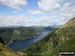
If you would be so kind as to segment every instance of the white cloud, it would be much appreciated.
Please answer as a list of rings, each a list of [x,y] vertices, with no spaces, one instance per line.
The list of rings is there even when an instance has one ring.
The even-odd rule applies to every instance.
[[[75,3],[74,5],[75,0],[39,0],[38,3],[39,10],[30,10],[29,12],[32,14],[45,14],[46,12],[46,15],[48,11],[49,12],[53,15],[55,16],[58,15],[56,14],[61,15],[62,19],[63,18],[65,14],[68,18],[68,14],[71,14],[71,17],[74,17],[75,15],[75,10],[74,12]],[[66,18],[65,17],[65,19],[66,19]]]
[[[37,19],[35,19],[31,17],[26,15],[18,16],[13,16],[1,17],[0,20],[0,26],[5,26],[3,25],[8,26],[9,24],[9,26],[13,25],[13,26],[17,25],[15,26],[19,25],[18,26],[24,25],[22,26],[44,26],[57,25],[62,25],[72,18],[73,17],[75,17],[75,2],[74,4],[75,0],[39,0],[38,4],[39,8],[38,10],[31,10],[27,11],[29,12],[36,15],[39,14],[46,14],[48,10],[49,12],[51,13],[44,16],[41,16]]]
[[[40,16],[38,19],[30,18],[26,15],[22,15],[20,16],[12,16],[0,17],[0,26],[46,26],[53,25],[55,20],[56,19],[50,19],[53,18],[57,18],[53,16]]]
[[[52,11],[56,9],[61,7],[61,4],[58,3],[62,1],[54,0],[39,0],[38,5],[41,10],[46,11]]]
[[[28,12],[35,15],[40,14],[45,14],[47,13],[39,10],[29,10]]]
[[[40,10],[47,11],[51,12],[51,16],[52,15],[59,17],[60,15],[60,18],[58,18],[59,20],[57,24],[63,24],[69,20],[70,19],[74,17],[75,17],[75,0],[39,0],[38,5]],[[57,18],[53,18],[51,19],[56,19],[57,21]]]
[[[33,14],[45,14],[45,12],[52,11],[61,7],[61,4],[58,3],[64,0],[59,1],[61,0],[39,0],[38,4],[39,10],[30,10],[29,12]]]
[[[27,4],[26,0],[0,0],[0,4],[4,5],[17,10],[19,11],[23,11],[21,8],[21,6],[26,6]]]
[[[28,18],[28,16],[24,15],[20,16],[10,16],[2,17],[0,20],[0,26],[17,26],[26,25],[30,24],[30,23],[33,19]]]
[[[60,8],[62,12],[69,10],[71,7],[71,6],[75,6],[74,1],[75,3],[75,0],[39,0],[38,5],[40,10],[47,11],[51,12],[60,11]]]

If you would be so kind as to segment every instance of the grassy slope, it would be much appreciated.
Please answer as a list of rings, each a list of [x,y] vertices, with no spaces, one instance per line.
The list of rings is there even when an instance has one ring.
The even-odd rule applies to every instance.
[[[19,56],[17,55],[11,50],[7,47],[1,43],[0,44],[0,56]]]
[[[50,34],[40,41],[33,45],[28,48],[21,50],[23,52],[28,54],[28,56],[60,56],[59,53],[59,51],[75,51],[75,18],[72,19],[63,26]],[[66,56],[67,56],[67,55],[66,54]],[[68,54],[68,56],[69,56],[69,55]]]

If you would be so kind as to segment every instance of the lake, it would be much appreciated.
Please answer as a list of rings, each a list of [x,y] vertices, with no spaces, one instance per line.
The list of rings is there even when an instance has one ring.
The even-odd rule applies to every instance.
[[[49,35],[47,34],[51,31],[43,31],[45,32],[41,32],[43,33],[39,36],[35,38],[28,39],[24,40],[20,40],[12,43],[8,45],[8,47],[15,51],[19,51],[20,50],[28,47],[35,43],[43,38],[47,35]]]

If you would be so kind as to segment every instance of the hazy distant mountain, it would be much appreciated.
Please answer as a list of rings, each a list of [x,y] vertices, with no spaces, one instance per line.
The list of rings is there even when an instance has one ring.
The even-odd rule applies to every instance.
[[[56,28],[48,26],[49,27],[46,27],[45,26],[44,31],[51,31],[55,29],[56,29]]]
[[[53,25],[50,27],[58,28],[62,26],[63,25]]]

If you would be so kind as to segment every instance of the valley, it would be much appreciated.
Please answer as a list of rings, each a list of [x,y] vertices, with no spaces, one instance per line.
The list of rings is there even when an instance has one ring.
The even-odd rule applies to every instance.
[[[49,30],[49,31],[51,31],[55,29],[51,27],[45,28],[47,27],[35,27],[37,28],[33,27],[20,27],[14,26],[16,27],[12,26],[14,27],[0,27],[0,35],[3,39],[6,44],[8,44],[19,40],[23,40],[32,38],[36,38],[37,36],[41,35],[41,32]],[[50,28],[51,29],[49,29],[49,28]]]
[[[62,51],[75,51],[75,18],[74,18],[69,21],[64,25],[58,29],[57,29],[51,33],[49,34],[44,38],[31,46],[22,50],[21,51],[21,52],[26,53],[27,53],[28,56],[60,56],[59,52]],[[64,54],[63,56],[65,56]],[[68,56],[67,54],[66,56]],[[71,56],[71,55],[70,54],[70,56]],[[74,56],[74,55],[73,54],[73,56]]]
[[[21,56],[25,55],[23,56],[60,56],[59,52],[62,51],[75,51],[75,18],[72,19],[62,26],[56,29],[55,28],[51,29],[52,28],[48,29],[50,28],[37,28],[40,30],[37,30],[38,35],[40,31],[41,34],[36,37],[28,38],[27,36],[27,40],[24,36],[24,38],[20,38],[16,37],[17,35],[14,37],[16,38],[13,38],[13,41],[12,38],[10,37],[7,36],[11,36],[13,35],[11,33],[13,30],[10,31],[11,27],[9,30],[7,27],[8,30],[1,28],[0,29],[4,29],[1,31],[0,30],[0,34],[4,34],[2,35],[1,35],[3,40],[1,41],[0,42],[0,56],[4,56],[2,55],[9,56]],[[9,45],[8,46],[7,48],[7,44],[5,44],[10,42],[11,41],[12,41]],[[19,27],[18,30],[19,31],[21,32],[22,30],[21,31]],[[8,37],[5,37],[5,41],[3,37],[4,36],[6,36]],[[4,35],[7,31],[7,34],[9,35]],[[31,29],[29,29],[27,27],[26,31],[27,29],[29,30]],[[7,42],[8,39],[11,40],[9,41]],[[33,32],[32,30],[32,34],[33,33],[36,31]],[[25,29],[24,27],[23,31]],[[33,34],[36,35],[36,34],[37,33]],[[22,54],[20,53],[24,54],[22,55],[20,55]],[[16,31],[15,35],[16,33],[17,33]],[[68,56],[67,54],[66,56]],[[46,30],[43,30],[44,29]],[[48,31],[49,30],[51,31]],[[29,32],[31,33],[30,31]]]

